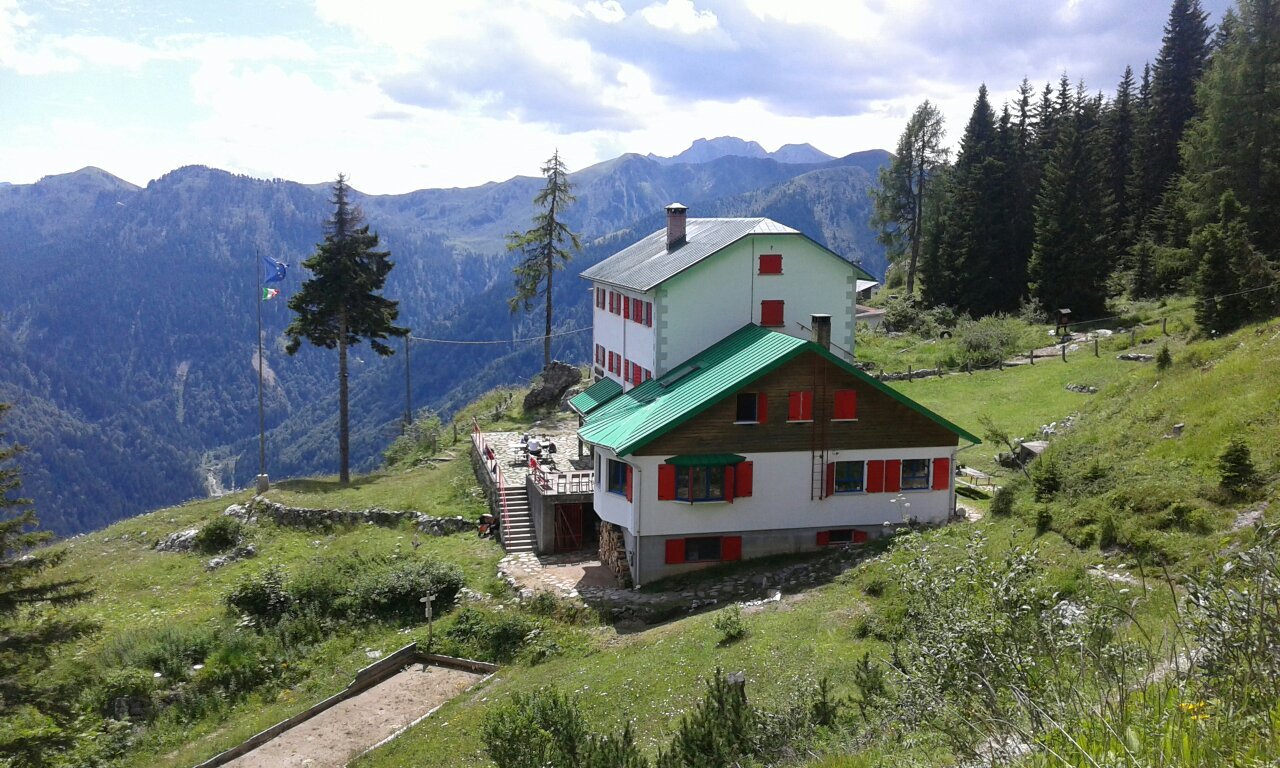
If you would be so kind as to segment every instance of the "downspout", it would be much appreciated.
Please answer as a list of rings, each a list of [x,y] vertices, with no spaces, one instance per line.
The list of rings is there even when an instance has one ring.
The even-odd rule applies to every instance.
[[[638,489],[642,486],[640,469],[638,465],[632,467],[633,478],[632,485],[634,528],[635,526],[635,562],[636,566],[633,572],[633,589],[639,590],[642,582],[640,578],[641,554],[641,510],[642,506],[639,501],[642,496]]]

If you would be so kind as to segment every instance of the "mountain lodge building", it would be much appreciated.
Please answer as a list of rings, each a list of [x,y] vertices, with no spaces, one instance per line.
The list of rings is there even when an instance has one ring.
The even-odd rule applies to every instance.
[[[954,457],[961,439],[977,444],[979,439],[858,369],[853,360],[857,284],[867,273],[795,230],[768,219],[686,219],[685,207],[668,206],[668,226],[584,271],[594,300],[593,367],[595,383],[568,402],[582,423],[576,434],[591,453],[571,476],[550,476],[534,462],[527,483],[528,525],[514,519],[503,522],[524,547],[552,553],[558,541],[587,541],[586,528],[597,524],[601,559],[625,582],[640,584],[717,563],[864,541],[912,522],[943,523],[955,512]],[[577,537],[560,528],[579,526]]]

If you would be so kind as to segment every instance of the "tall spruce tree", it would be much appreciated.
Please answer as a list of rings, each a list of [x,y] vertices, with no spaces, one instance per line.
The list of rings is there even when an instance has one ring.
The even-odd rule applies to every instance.
[[[1209,42],[1211,30],[1198,0],[1174,0],[1165,26],[1161,49],[1151,72],[1150,97],[1147,130],[1141,135],[1146,143],[1138,154],[1145,167],[1140,171],[1145,178],[1146,193],[1134,200],[1136,213],[1145,228],[1168,229],[1168,223],[1153,224],[1149,219],[1157,209],[1170,185],[1177,179],[1181,166],[1178,147],[1186,126],[1196,114],[1195,86],[1206,65],[1210,50]]]
[[[1225,334],[1237,328],[1249,319],[1249,298],[1240,292],[1244,289],[1238,270],[1251,261],[1254,256],[1242,210],[1233,193],[1229,191],[1223,194],[1220,200],[1218,220],[1198,230],[1192,239],[1192,249],[1199,265],[1196,276],[1196,320],[1203,331],[1212,334]]]
[[[1201,113],[1184,135],[1182,154],[1185,170],[1180,191],[1181,206],[1194,233],[1220,219],[1220,199],[1229,190],[1241,206],[1254,244],[1261,252],[1280,257],[1280,4],[1273,0],[1238,0],[1238,14],[1229,14],[1223,23],[1222,47],[1217,50],[1198,88],[1197,99]]]
[[[515,295],[508,301],[511,311],[530,311],[538,295],[545,295],[544,368],[551,365],[551,338],[553,326],[553,277],[556,270],[562,269],[572,256],[569,247],[578,252],[581,248],[578,235],[570,230],[564,220],[564,211],[576,198],[572,195],[566,168],[556,150],[541,169],[547,183],[534,199],[534,204],[544,209],[533,217],[534,227],[522,233],[517,232],[508,234],[508,250],[519,251],[523,257],[514,269],[515,277]]]
[[[1107,214],[1109,207],[1109,193],[1103,168],[1105,149],[1100,123],[1101,98],[1086,98],[1081,84],[1064,104],[1060,94],[1059,136],[1045,167],[1036,207],[1036,237],[1029,269],[1032,293],[1046,309],[1070,308],[1076,317],[1100,317],[1105,308],[1107,282],[1113,263],[1107,240]]]
[[[932,192],[932,178],[946,161],[949,150],[942,144],[945,134],[944,117],[938,108],[926,100],[915,110],[899,140],[894,158],[879,174],[879,186],[872,190],[874,202],[873,225],[880,230],[879,240],[885,245],[891,264],[906,261],[907,296],[914,296],[916,277],[924,234],[923,222],[927,196]]]
[[[350,482],[348,348],[366,339],[379,356],[394,355],[394,350],[383,342],[390,336],[406,336],[409,330],[395,325],[398,315],[398,302],[386,299],[380,293],[393,266],[389,252],[376,250],[380,239],[363,220],[361,212],[351,205],[345,176],[340,173],[333,187],[334,214],[326,224],[324,240],[302,265],[313,274],[287,304],[297,314],[284,332],[288,339],[286,350],[291,356],[296,353],[304,340],[318,347],[338,350],[340,483],[346,486]]]
[[[91,596],[84,580],[50,579],[43,575],[63,559],[65,550],[36,549],[51,537],[50,533],[36,530],[38,522],[28,500],[18,497],[22,477],[13,462],[22,448],[0,442],[0,723],[0,764],[12,767],[54,765],[57,752],[73,741],[74,694],[51,686],[45,673],[51,656],[59,646],[74,642],[93,631],[94,625],[85,619],[69,617],[61,608]],[[11,406],[0,402],[0,419]]]
[[[1113,246],[1118,254],[1126,254],[1133,244],[1132,214],[1129,196],[1129,179],[1133,161],[1135,134],[1135,83],[1132,68],[1126,65],[1124,74],[1117,88],[1115,98],[1106,110],[1104,124],[1108,146],[1106,162],[1107,184],[1112,200],[1112,209],[1108,228]]]
[[[1000,309],[1001,283],[1009,278],[1001,272],[996,256],[1005,233],[1006,213],[1000,206],[1005,169],[998,152],[998,133],[986,86],[982,85],[960,144],[959,152],[949,180],[949,194],[944,213],[943,234],[934,257],[939,263],[929,267],[930,274],[945,276],[946,284],[932,286],[927,295],[932,302],[944,304],[974,315],[988,314]]]

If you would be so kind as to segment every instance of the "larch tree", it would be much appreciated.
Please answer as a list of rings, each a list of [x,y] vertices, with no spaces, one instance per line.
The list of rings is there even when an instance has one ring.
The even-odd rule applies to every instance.
[[[74,696],[49,686],[44,675],[53,651],[94,631],[94,625],[85,619],[68,616],[61,608],[91,596],[84,580],[50,579],[45,574],[63,559],[66,550],[36,549],[53,535],[36,529],[39,524],[28,500],[18,497],[22,479],[13,461],[22,449],[16,445],[0,443],[0,720],[6,724],[0,731],[0,764],[8,766],[40,766],[54,763],[55,753],[73,741]],[[0,417],[11,407],[0,402]]]
[[[339,351],[339,427],[340,483],[346,486],[350,482],[348,348],[366,339],[377,354],[385,357],[395,353],[384,341],[391,336],[406,336],[408,329],[397,326],[398,302],[386,299],[380,293],[393,266],[389,252],[377,250],[379,238],[363,220],[361,212],[351,205],[345,177],[340,174],[333,187],[334,214],[326,224],[325,237],[314,254],[301,264],[313,274],[289,301],[289,307],[297,314],[284,332],[288,339],[286,350],[291,356],[296,353],[304,340],[315,346]]]
[[[581,247],[578,235],[570,230],[564,220],[565,209],[575,200],[567,176],[567,170],[556,150],[541,169],[547,182],[533,200],[543,210],[533,217],[533,227],[523,233],[515,232],[508,234],[508,250],[521,252],[522,258],[514,268],[515,282],[515,293],[508,303],[512,312],[532,310],[534,301],[541,295],[545,296],[544,357],[544,369],[551,364],[551,341],[553,326],[553,278],[555,271],[561,269],[572,257]]]
[[[946,162],[949,150],[942,145],[945,134],[944,117],[938,108],[926,100],[916,109],[899,140],[893,161],[879,172],[879,187],[872,190],[874,202],[873,225],[879,228],[881,242],[886,246],[890,261],[896,263],[906,259],[906,289],[908,297],[914,295],[916,273],[920,259],[927,196],[932,192],[932,179]]]

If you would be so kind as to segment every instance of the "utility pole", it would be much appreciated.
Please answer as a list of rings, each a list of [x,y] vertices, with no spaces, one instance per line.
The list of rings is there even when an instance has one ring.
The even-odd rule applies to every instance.
[[[256,479],[256,492],[260,494],[266,492],[269,488],[269,478],[265,468],[265,426],[263,388],[263,355],[262,310],[263,299],[261,295],[263,284],[263,265],[262,258],[259,253],[255,250],[255,261],[257,265],[257,286],[259,290],[256,298],[257,308],[257,363],[258,411],[260,432],[259,459],[259,472]]]
[[[410,337],[407,333],[404,337],[405,379],[406,410],[405,408],[403,435],[412,426],[413,420],[413,414],[411,396],[410,371]]]

